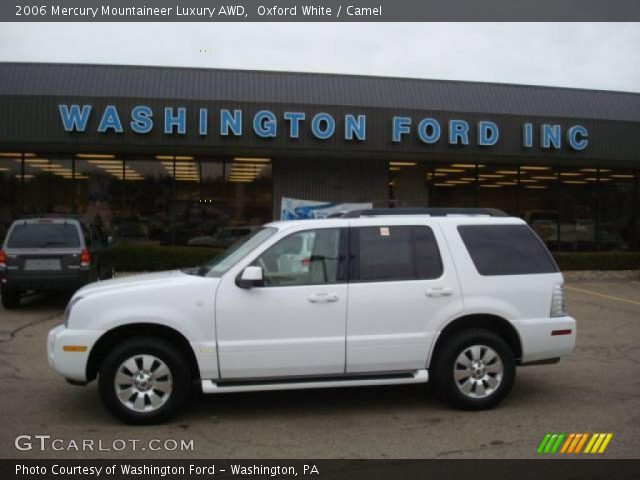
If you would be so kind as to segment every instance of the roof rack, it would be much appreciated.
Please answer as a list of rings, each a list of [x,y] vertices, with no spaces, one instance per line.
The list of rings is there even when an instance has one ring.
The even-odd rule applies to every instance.
[[[383,216],[414,215],[445,216],[452,215],[467,215],[471,216],[476,215],[496,217],[506,217],[510,216],[501,210],[490,208],[457,208],[435,207],[429,208],[380,208],[357,210],[350,211],[342,215],[342,218],[356,218],[370,216]]]

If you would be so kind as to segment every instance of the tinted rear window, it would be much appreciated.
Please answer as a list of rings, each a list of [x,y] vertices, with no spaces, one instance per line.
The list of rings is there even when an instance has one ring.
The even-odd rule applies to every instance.
[[[360,227],[352,230],[353,251],[359,251],[359,257],[354,258],[352,276],[354,280],[367,281],[387,281],[433,279],[441,276],[443,272],[443,267],[436,239],[431,229],[426,226],[393,226],[389,227]]]
[[[25,223],[15,225],[9,235],[7,242],[7,248],[71,248],[80,246],[80,240],[78,230],[75,224],[53,223]]]
[[[459,232],[479,274],[487,276],[553,273],[558,271],[556,264],[545,246],[530,228],[525,225],[470,225],[457,227]]]

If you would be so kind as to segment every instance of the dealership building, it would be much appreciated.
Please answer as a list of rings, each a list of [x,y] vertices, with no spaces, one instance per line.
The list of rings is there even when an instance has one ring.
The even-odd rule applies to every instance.
[[[36,214],[73,214],[101,224],[118,239],[172,245],[198,244],[193,239],[216,235],[230,227],[255,226],[281,217],[282,198],[331,203],[370,203],[376,207],[442,206],[451,207],[494,207],[526,219],[553,250],[640,250],[640,94],[532,86],[326,74],[106,65],[0,63],[0,236],[13,219]]]

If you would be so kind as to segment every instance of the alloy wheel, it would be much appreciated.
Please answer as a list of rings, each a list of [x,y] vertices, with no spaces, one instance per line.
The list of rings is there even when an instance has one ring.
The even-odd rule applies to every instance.
[[[163,406],[169,398],[173,390],[173,379],[169,367],[159,358],[148,354],[134,355],[121,363],[115,375],[114,384],[117,397],[124,406],[131,410],[138,412],[149,412],[154,411]]]
[[[453,373],[455,383],[459,390],[466,396],[475,399],[480,399],[488,397],[494,393],[501,384],[504,373],[504,366],[500,357],[494,349],[485,345],[474,345],[466,348],[460,353],[456,359],[454,366]]]

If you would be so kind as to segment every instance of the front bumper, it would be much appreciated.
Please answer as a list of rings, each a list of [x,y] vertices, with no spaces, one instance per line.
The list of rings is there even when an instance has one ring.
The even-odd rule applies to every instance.
[[[69,380],[82,383],[87,381],[86,372],[89,355],[94,344],[103,333],[103,331],[89,330],[72,330],[67,328],[63,325],[59,325],[51,330],[48,335],[47,346],[47,356],[49,364],[54,370]],[[65,351],[64,346],[71,347],[87,347],[82,352],[80,348],[75,348],[70,351]]]
[[[522,347],[522,354],[521,363],[527,363],[559,358],[570,354],[574,351],[576,342],[576,322],[572,317],[566,316],[561,317],[557,317],[523,320],[517,322],[516,327],[520,336]]]

